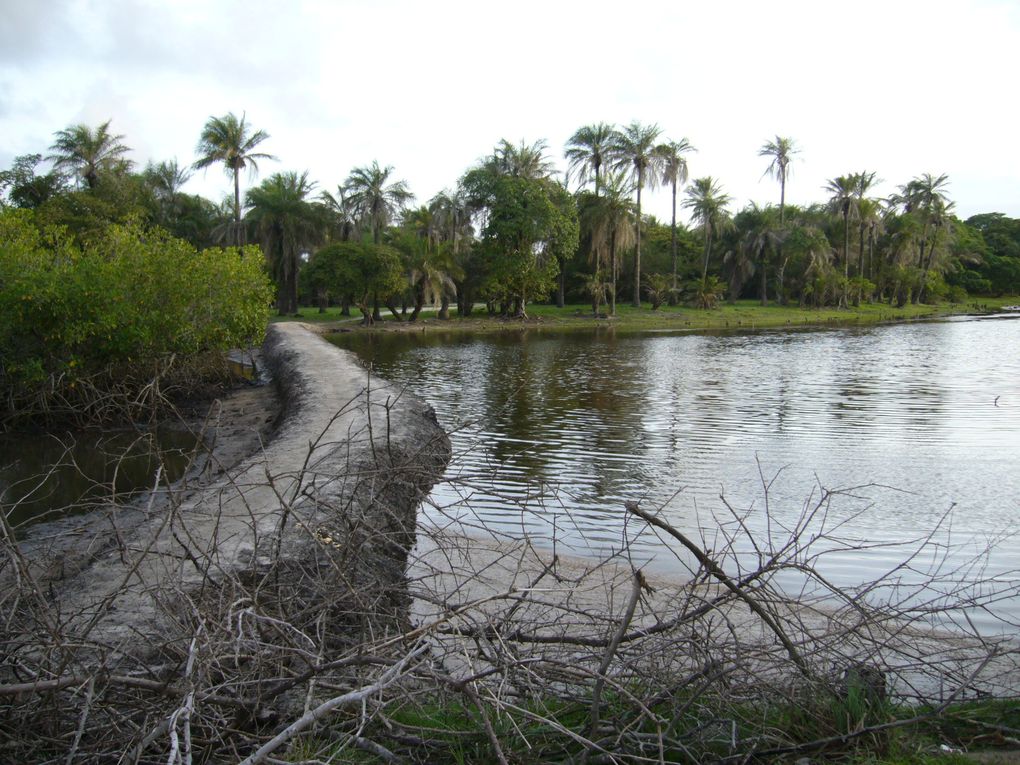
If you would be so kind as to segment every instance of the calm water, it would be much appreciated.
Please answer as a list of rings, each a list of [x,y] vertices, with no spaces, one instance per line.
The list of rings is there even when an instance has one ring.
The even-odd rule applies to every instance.
[[[679,573],[690,563],[669,544],[628,519],[623,502],[635,499],[716,550],[723,548],[722,532],[735,530],[738,514],[749,531],[737,540],[734,567],[753,565],[755,545],[781,544],[806,507],[812,507],[824,489],[843,489],[808,528],[817,548],[831,551],[818,562],[826,576],[850,586],[897,565],[924,534],[959,547],[943,562],[941,546],[896,574],[908,586],[934,569],[960,566],[975,549],[995,544],[987,570],[968,570],[969,580],[1020,585],[1020,335],[1020,320],[1002,317],[828,331],[709,335],[523,332],[472,338],[429,334],[339,336],[338,342],[360,354],[380,375],[405,385],[432,403],[442,424],[451,431],[456,456],[425,511],[429,521],[481,526],[575,553],[596,555],[625,548],[639,564]],[[1016,592],[1001,605],[1011,620],[1020,620]]]
[[[161,483],[181,478],[190,460],[197,439],[189,433],[168,428],[152,432],[120,431],[84,431],[73,433],[14,434],[0,436],[0,507],[13,527],[75,513],[88,511],[97,503],[115,498],[122,500],[130,493],[152,487],[158,468],[162,466]]]

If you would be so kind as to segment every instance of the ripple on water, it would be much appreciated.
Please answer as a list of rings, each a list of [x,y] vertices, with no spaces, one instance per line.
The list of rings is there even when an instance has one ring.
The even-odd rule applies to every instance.
[[[683,558],[654,534],[642,533],[622,509],[627,499],[662,509],[665,518],[689,533],[715,533],[732,508],[745,513],[750,532],[764,538],[768,528],[791,527],[826,487],[861,487],[834,498],[825,520],[836,535],[861,541],[853,551],[834,545],[824,558],[827,574],[847,587],[902,560],[906,547],[893,546],[935,531],[940,542],[995,538],[989,576],[1013,582],[1020,562],[1017,537],[998,538],[1020,528],[1020,320],[940,322],[830,331],[699,336],[585,334],[488,336],[439,342],[393,336],[359,349],[379,374],[410,387],[432,403],[442,424],[452,431],[455,458],[447,478],[432,494],[433,513],[593,553],[630,546],[634,557],[665,569],[683,570]],[[1005,607],[1014,619],[1020,618],[1016,597]],[[953,525],[938,523],[952,509]],[[764,485],[770,483],[767,519]]]

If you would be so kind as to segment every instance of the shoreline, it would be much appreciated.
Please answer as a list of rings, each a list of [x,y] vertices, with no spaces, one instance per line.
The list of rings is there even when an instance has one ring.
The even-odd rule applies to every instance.
[[[420,333],[481,334],[535,330],[552,331],[676,332],[681,333],[781,330],[806,330],[879,325],[935,320],[961,316],[995,315],[1016,301],[1016,297],[984,298],[964,304],[907,305],[901,308],[882,304],[867,304],[847,309],[823,308],[816,309],[774,305],[762,307],[755,301],[740,301],[734,304],[722,304],[710,310],[664,306],[653,312],[646,304],[639,309],[618,304],[618,316],[611,318],[594,318],[589,307],[575,304],[559,308],[544,305],[532,306],[528,319],[518,319],[490,316],[477,306],[471,316],[442,320],[424,313],[414,322],[396,320],[387,312],[381,321],[369,326],[362,325],[360,317],[341,318],[338,309],[332,308],[325,314],[319,314],[315,308],[305,308],[300,317],[274,317],[272,323],[302,322],[320,334],[349,333]]]

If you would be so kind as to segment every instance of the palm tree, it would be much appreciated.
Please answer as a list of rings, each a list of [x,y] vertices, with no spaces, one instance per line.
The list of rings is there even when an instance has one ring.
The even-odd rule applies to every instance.
[[[635,121],[615,135],[613,151],[615,169],[628,169],[635,186],[637,217],[636,245],[634,259],[634,284],[633,303],[634,307],[640,307],[641,273],[641,199],[642,191],[646,184],[652,190],[658,185],[663,161],[661,156],[656,150],[657,142],[662,130],[655,124],[645,126]]]
[[[149,162],[143,175],[161,204],[164,222],[172,221],[176,217],[177,211],[177,202],[181,188],[191,178],[191,173],[188,169],[180,167],[176,159],[155,164]]]
[[[240,171],[247,167],[252,174],[257,173],[257,161],[262,159],[275,160],[275,156],[255,151],[255,147],[270,137],[265,131],[259,130],[252,132],[244,113],[239,120],[232,112],[222,117],[210,117],[203,128],[196,150],[200,158],[192,165],[196,169],[205,169],[217,163],[223,163],[225,172],[233,176],[234,186],[234,205],[235,243],[241,243],[241,206],[239,180]]]
[[[866,234],[869,228],[873,228],[878,218],[879,206],[877,201],[866,196],[868,192],[877,181],[875,172],[862,171],[853,175],[855,204],[859,228],[858,259],[857,274],[861,277],[865,276],[864,257]]]
[[[602,122],[596,124],[581,127],[568,140],[564,154],[568,162],[568,179],[571,172],[575,173],[580,184],[584,185],[591,179],[594,183],[594,193],[597,198],[600,192],[602,169],[611,162],[614,143],[615,128],[609,124]]]
[[[259,186],[248,191],[246,201],[249,208],[246,218],[260,239],[265,256],[278,286],[277,307],[280,315],[297,313],[297,295],[299,262],[302,253],[318,242],[321,226],[321,216],[307,199],[316,184],[308,179],[307,171],[299,175],[294,172],[273,174]]]
[[[482,165],[495,174],[534,180],[550,178],[555,172],[555,166],[546,153],[548,149],[545,140],[539,140],[529,145],[522,140],[517,147],[505,139],[501,139],[495,148],[493,153]]]
[[[462,188],[455,191],[444,190],[433,197],[429,204],[440,240],[448,244],[452,258],[452,267],[450,272],[459,285],[455,284],[458,303],[458,313],[462,316],[468,315],[471,310],[473,297],[468,283],[470,270],[466,261],[470,256],[469,248],[465,248],[464,243],[469,243],[474,233],[468,201]],[[440,316],[446,313],[441,305]]]
[[[616,316],[616,304],[618,265],[618,253],[635,245],[635,206],[630,198],[631,188],[624,172],[611,172],[606,177],[602,196],[587,195],[584,191],[579,201],[579,222],[582,233],[591,242],[591,255],[597,279],[604,281],[608,266],[610,315]]]
[[[917,301],[923,301],[926,291],[928,274],[934,263],[936,247],[940,242],[940,235],[950,228],[952,210],[955,204],[947,198],[948,175],[933,176],[929,172],[915,178],[900,188],[900,194],[895,197],[896,201],[903,205],[905,212],[918,219],[922,226],[918,251],[918,265],[922,271],[921,287],[917,297]]]
[[[854,176],[841,176],[829,180],[824,188],[830,193],[829,209],[842,217],[844,232],[843,240],[844,292],[839,307],[847,307],[847,291],[849,252],[849,222],[851,215],[855,210],[856,201],[855,194],[855,181]]]
[[[117,169],[128,169],[131,163],[122,156],[131,150],[123,143],[124,135],[112,135],[108,129],[112,120],[108,120],[94,130],[83,124],[77,124],[55,133],[56,139],[50,148],[52,154],[47,157],[53,164],[55,170],[69,169],[79,182],[83,181],[90,190],[95,188],[101,173]]]
[[[382,231],[409,202],[413,201],[414,197],[403,180],[389,182],[394,169],[392,166],[380,167],[376,160],[369,166],[354,168],[344,183],[343,189],[357,217],[362,221],[367,221],[371,229],[374,243],[380,245]]]
[[[703,261],[702,282],[706,283],[713,236],[719,233],[727,219],[726,208],[731,200],[729,196],[723,193],[721,188],[713,178],[707,177],[695,179],[686,191],[687,198],[682,204],[683,208],[691,210],[692,219],[701,225],[704,233],[705,245]]]
[[[685,154],[695,150],[686,137],[678,141],[670,141],[658,146],[656,150],[660,155],[662,160],[662,183],[670,185],[672,204],[671,233],[672,287],[670,298],[670,304],[675,305],[677,290],[677,268],[678,262],[676,228],[677,186],[684,184],[688,178],[688,166]]]
[[[778,253],[783,241],[784,224],[778,221],[775,208],[771,206],[761,207],[753,203],[734,218],[734,225],[739,233],[739,248],[758,272],[760,279],[760,301],[762,306],[768,305],[767,290],[767,269],[769,252]]]
[[[322,191],[319,196],[320,203],[328,213],[329,225],[329,238],[341,241],[351,241],[359,238],[358,222],[353,206],[345,194],[342,186],[338,185],[336,196],[327,191]]]
[[[789,172],[789,167],[793,155],[799,152],[792,138],[782,137],[777,135],[774,141],[769,141],[764,144],[759,151],[759,156],[772,158],[771,162],[764,174],[779,180],[781,190],[779,210],[779,218],[780,224],[785,223],[785,187]]]

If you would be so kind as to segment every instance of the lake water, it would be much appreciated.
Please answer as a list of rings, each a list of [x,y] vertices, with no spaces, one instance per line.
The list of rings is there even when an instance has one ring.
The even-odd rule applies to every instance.
[[[99,502],[122,501],[136,491],[152,488],[159,467],[161,483],[172,482],[182,477],[193,456],[196,439],[194,435],[182,430],[165,428],[156,430],[90,430],[74,432],[0,435],[0,510],[6,513],[12,527],[89,511]]]
[[[827,554],[813,563],[839,585],[854,586],[896,566],[929,534],[936,544],[892,577],[907,590],[922,579],[966,565],[972,552],[992,546],[986,568],[952,574],[977,588],[1014,588],[998,606],[1008,619],[1020,622],[1020,389],[1020,320],[1003,316],[836,330],[713,335],[524,331],[473,337],[437,332],[339,335],[336,342],[357,352],[379,375],[406,386],[429,401],[452,438],[455,457],[423,512],[427,522],[529,537],[538,545],[592,557],[622,551],[637,563],[663,572],[684,573],[691,562],[671,541],[649,531],[623,508],[634,500],[717,551],[725,547],[724,533],[735,533],[733,567],[746,570],[768,544],[781,545],[807,509],[815,507],[824,490],[835,490],[802,535]]]

